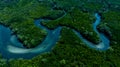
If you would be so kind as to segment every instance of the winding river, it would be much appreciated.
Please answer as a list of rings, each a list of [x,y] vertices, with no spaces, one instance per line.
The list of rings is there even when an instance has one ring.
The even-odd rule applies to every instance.
[[[36,26],[42,29],[45,29],[47,32],[48,33],[46,37],[43,42],[38,45],[37,47],[29,49],[26,49],[23,45],[23,44],[18,41],[16,35],[13,35],[11,30],[8,28],[2,25],[0,25],[0,53],[2,54],[3,58],[9,59],[12,58],[22,58],[29,59],[39,54],[51,51],[51,50],[59,39],[60,35],[60,30],[61,32],[62,27],[57,27],[56,29],[52,30],[47,29],[46,27],[42,26],[40,22],[45,19],[37,19],[39,20],[35,20],[34,23]],[[101,40],[102,41],[98,44],[94,44],[87,40],[83,37],[82,36],[80,33],[73,29],[73,33],[74,31],[77,36],[78,34],[78,36],[85,44],[91,48],[101,51],[104,51],[108,49],[109,47],[109,42],[110,42],[108,38],[107,40],[107,38],[103,33],[99,33],[96,27],[98,27],[96,26],[100,24],[101,17],[100,19],[99,13],[98,15],[97,13],[95,14],[96,20],[93,24],[93,28],[94,30],[99,36]]]

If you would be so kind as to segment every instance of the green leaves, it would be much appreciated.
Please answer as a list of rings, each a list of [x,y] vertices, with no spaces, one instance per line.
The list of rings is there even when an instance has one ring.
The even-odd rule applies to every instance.
[[[66,26],[76,30],[82,33],[83,36],[87,39],[93,42],[94,43],[98,43],[100,41],[98,36],[94,31],[92,26],[92,22],[93,23],[95,18],[93,17],[95,16],[93,16],[89,13],[82,12],[80,9],[76,8],[72,9],[74,10],[70,10],[72,11],[68,13],[67,12],[65,16],[62,16],[55,20],[52,20],[46,23],[47,22],[43,22],[43,25],[47,26],[48,28],[53,29],[57,27],[58,26]]]

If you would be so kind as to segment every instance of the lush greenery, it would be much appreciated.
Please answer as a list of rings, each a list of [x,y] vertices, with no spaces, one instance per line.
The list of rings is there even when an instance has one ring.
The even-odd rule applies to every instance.
[[[114,54],[115,52],[116,56],[119,56],[120,50],[119,52],[120,47],[119,49],[120,39],[120,37],[119,39],[120,35],[119,36],[120,32],[120,28],[119,30],[120,24],[120,12],[115,10],[113,11],[109,11],[102,14],[103,20],[102,19],[102,24],[100,25],[102,29],[103,28],[105,30],[111,31],[111,33],[109,34],[111,34],[110,38],[111,42],[111,46],[110,44],[111,48],[115,49],[114,50]],[[115,61],[114,58],[113,60]],[[117,63],[117,62],[116,61],[116,63]]]
[[[57,16],[56,17],[56,13],[57,15],[62,14],[63,14],[62,11],[58,10],[51,10],[50,5],[49,7],[49,3],[48,5],[44,5],[44,3],[40,3],[36,1],[32,0],[26,0],[28,1],[21,0],[15,5],[13,6],[15,7],[6,7],[2,10],[0,12],[0,23],[1,23],[10,27],[17,35],[20,41],[23,42],[26,47],[31,48],[36,46],[43,40],[46,35],[46,31],[44,30],[42,30],[34,25],[34,20],[38,18],[41,18],[47,16],[51,16],[51,18],[56,18]],[[53,14],[54,12],[55,14]]]
[[[70,28],[63,27],[65,28],[62,29],[61,36],[61,37],[59,41],[56,45],[52,51],[52,52],[37,56],[30,60],[25,60],[21,59],[17,60],[11,60],[10,63],[10,67],[17,67],[15,66],[24,67],[28,67],[32,66],[39,67],[62,67],[60,66],[67,67],[95,67],[93,66],[98,67],[112,67],[117,66],[119,67],[120,65],[119,59],[120,59],[118,55],[115,54],[116,51],[114,51],[111,49],[110,49],[107,51],[103,52],[97,51],[86,46],[85,45],[75,34]]]
[[[43,25],[47,26],[49,28],[53,29],[59,26],[67,26],[71,28],[75,29],[83,34],[83,36],[90,40],[91,41],[95,43],[98,43],[99,41],[99,39],[96,33],[94,32],[92,24],[94,24],[92,23],[96,21],[94,20],[94,18],[95,20],[94,15],[90,15],[89,13],[85,13],[83,12],[79,9],[74,8],[74,9],[70,11],[71,12],[64,14],[66,15],[61,18],[48,22],[44,22]]]
[[[48,19],[51,21],[47,22],[43,22],[42,24],[51,29],[52,29],[58,26],[63,26],[60,39],[56,44],[56,45],[51,52],[42,54],[33,58],[28,60],[26,59],[12,59],[5,63],[7,61],[1,57],[0,60],[0,67],[51,67],[100,67],[120,67],[120,46],[119,48],[120,40],[120,28],[119,30],[120,24],[120,12],[119,14],[120,9],[120,5],[119,0],[91,0],[0,0],[0,23],[10,27],[14,33],[18,35],[19,40],[23,42],[25,46],[29,48],[37,46],[45,37],[47,33],[34,25],[34,20],[40,18]],[[71,29],[75,29],[80,32],[88,39],[94,41],[92,42],[96,42],[99,40],[92,28],[92,24],[95,20],[94,13],[98,11],[101,15],[102,19],[101,23],[98,28],[101,32],[105,33],[110,39],[111,43],[110,44],[110,48],[106,51],[100,52],[102,51],[97,51],[86,46],[75,34]]]

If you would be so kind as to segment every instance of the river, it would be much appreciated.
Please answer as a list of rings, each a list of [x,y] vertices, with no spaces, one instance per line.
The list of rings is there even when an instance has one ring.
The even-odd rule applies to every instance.
[[[47,29],[46,27],[42,26],[40,22],[45,19],[38,19],[34,21],[34,24],[38,27],[42,29],[45,29],[47,31],[47,35],[45,39],[44,39],[42,43],[40,43],[37,47],[29,49],[26,49],[21,42],[19,42],[15,34],[12,34],[12,31],[8,28],[2,25],[0,25],[0,53],[2,54],[3,58],[9,59],[14,58],[22,58],[29,59],[35,56],[46,52],[50,52],[57,42],[59,40],[60,36],[60,32],[62,28],[62,26],[60,27],[55,28],[57,29],[51,30]],[[109,48],[109,44],[110,42],[108,38],[102,33],[98,32],[97,27],[100,24],[101,18],[97,12],[95,15],[96,19],[96,20],[93,24],[93,30],[97,33],[101,40],[102,41],[98,44],[94,44],[87,40],[83,37],[82,36],[80,33],[73,29],[73,33],[74,31],[76,35],[89,47],[100,51],[104,51],[108,49]]]

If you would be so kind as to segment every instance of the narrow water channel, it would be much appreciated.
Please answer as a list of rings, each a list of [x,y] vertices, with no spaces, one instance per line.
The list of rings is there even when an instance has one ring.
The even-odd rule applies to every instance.
[[[12,33],[10,29],[2,25],[0,25],[0,52],[3,56],[3,58],[8,58],[6,59],[15,58],[22,58],[29,59],[39,54],[51,51],[51,50],[59,39],[60,35],[60,30],[61,32],[62,27],[59,27],[53,30],[50,30],[43,26],[42,26],[40,22],[42,22],[40,21],[44,19],[37,19],[39,20],[35,20],[35,22],[34,22],[36,26],[42,29],[45,29],[47,32],[48,33],[44,41],[37,46],[37,47],[29,49],[24,48],[22,43],[20,43],[17,39],[16,35],[12,35]],[[82,36],[81,34],[73,29],[73,30],[84,43],[91,48],[102,51],[107,50],[109,47],[109,42],[110,42],[108,38],[107,40],[107,38],[103,33],[99,33],[96,27],[98,27],[96,26],[100,24],[101,17],[100,19],[99,13],[98,15],[97,13],[95,14],[96,20],[93,24],[93,28],[96,33],[97,33],[101,40],[102,41],[98,44],[94,44],[87,40],[83,37]]]

